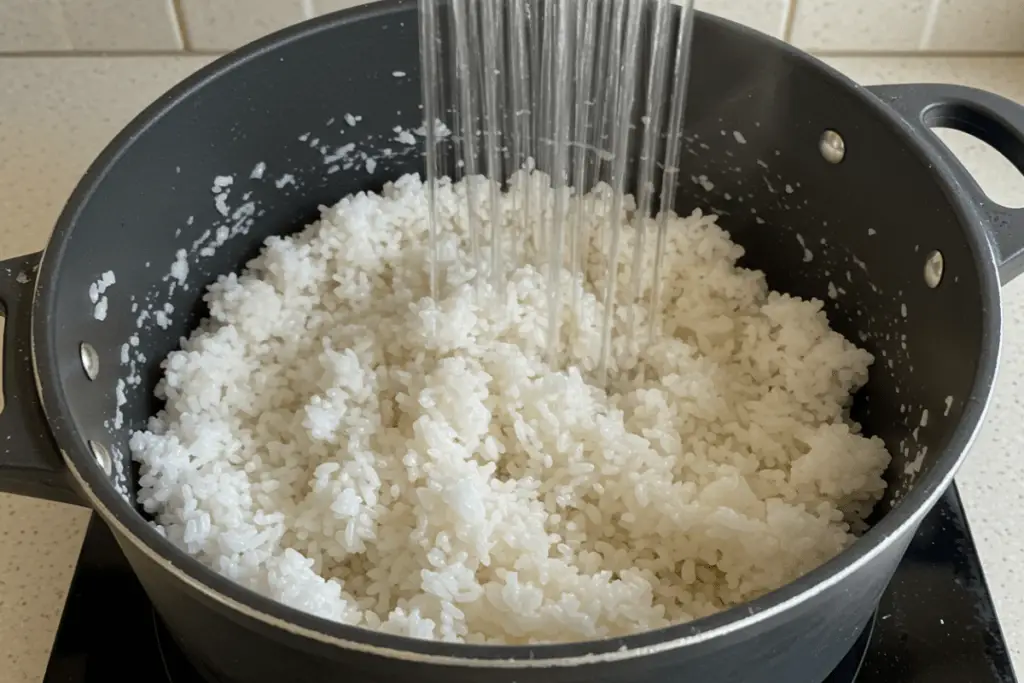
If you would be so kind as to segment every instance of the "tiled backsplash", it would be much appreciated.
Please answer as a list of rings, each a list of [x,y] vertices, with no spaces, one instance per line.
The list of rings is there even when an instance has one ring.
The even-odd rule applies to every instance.
[[[184,50],[219,52],[230,50],[263,34],[315,15],[360,4],[367,0],[0,0],[0,53],[85,51],[162,52]],[[697,0],[697,7],[747,24],[761,31],[789,40],[799,47],[821,53],[892,52],[922,51],[956,53],[1024,52],[1024,0]]]

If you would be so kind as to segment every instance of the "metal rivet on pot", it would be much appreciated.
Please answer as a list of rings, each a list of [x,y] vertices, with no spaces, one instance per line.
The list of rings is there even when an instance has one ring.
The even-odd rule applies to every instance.
[[[942,280],[944,268],[944,257],[940,251],[935,250],[930,253],[925,261],[924,272],[924,278],[928,287],[933,288],[938,287]]]
[[[80,346],[80,356],[83,369],[90,380],[94,380],[98,377],[99,369],[99,358],[95,349],[87,342],[82,342]]]
[[[840,163],[845,158],[845,142],[841,135],[833,130],[826,130],[822,135],[819,141],[819,150],[823,158],[828,162],[834,164]]]
[[[104,472],[105,474],[110,475],[112,471],[112,463],[110,455],[105,446],[97,442],[91,440],[88,442],[96,461]]]

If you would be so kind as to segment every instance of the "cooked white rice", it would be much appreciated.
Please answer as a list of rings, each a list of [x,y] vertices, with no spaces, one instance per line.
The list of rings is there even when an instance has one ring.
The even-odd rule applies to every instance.
[[[594,242],[580,319],[573,319],[568,273],[562,273],[569,365],[553,367],[545,361],[546,274],[528,266],[509,274],[506,306],[495,305],[473,289],[463,183],[439,188],[446,287],[441,301],[429,298],[426,193],[420,179],[408,175],[378,194],[348,196],[296,237],[272,237],[243,274],[222,276],[206,296],[212,316],[165,363],[166,376],[156,391],[167,407],[130,441],[141,467],[139,500],[171,541],[227,577],[289,605],[333,620],[421,638],[512,643],[577,640],[629,633],[704,616],[778,588],[848,547],[885,485],[881,475],[890,459],[880,439],[864,437],[846,414],[851,394],[867,381],[872,356],[830,330],[821,304],[768,291],[763,274],[734,265],[743,252],[709,216],[671,217],[665,268],[664,333],[653,345],[627,343],[630,317],[622,305],[614,327],[615,356],[607,392],[588,381],[599,349],[603,259]],[[500,200],[503,221],[515,221],[521,186]],[[630,291],[626,247],[620,270],[622,302]],[[633,324],[646,330],[647,308],[638,306]],[[551,212],[554,193],[544,190],[543,203]]]

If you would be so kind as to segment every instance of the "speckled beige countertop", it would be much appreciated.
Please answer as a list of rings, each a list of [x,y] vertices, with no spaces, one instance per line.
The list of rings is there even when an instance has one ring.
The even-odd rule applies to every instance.
[[[0,57],[0,259],[42,248],[63,202],[90,161],[129,118],[173,84],[209,60],[205,57],[66,57],[46,58]],[[1006,637],[1019,671],[1024,653],[1024,503],[1024,400],[1024,282],[1023,278],[1005,288],[1005,336],[1004,359],[988,423],[958,479]],[[0,683],[25,683],[41,681],[89,513],[81,509],[0,495]],[[862,83],[925,81],[947,81],[983,87],[1024,102],[1024,58],[893,58],[867,57],[828,60]],[[996,154],[960,135],[950,142],[994,198],[1012,206],[1024,206],[1024,179]]]

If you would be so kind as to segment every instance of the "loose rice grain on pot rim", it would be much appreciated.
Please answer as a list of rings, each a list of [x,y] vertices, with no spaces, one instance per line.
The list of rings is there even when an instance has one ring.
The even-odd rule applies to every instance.
[[[705,616],[788,583],[846,548],[886,486],[881,476],[890,459],[880,439],[864,437],[846,413],[851,394],[867,381],[872,356],[829,329],[821,304],[769,291],[762,273],[735,266],[742,252],[710,216],[671,217],[664,273],[663,337],[638,351],[628,346],[626,312],[616,318],[614,361],[607,391],[587,382],[600,345],[604,257],[593,242],[587,254],[587,285],[577,317],[573,317],[568,272],[561,275],[568,370],[545,362],[546,273],[526,265],[508,273],[507,306],[477,306],[464,215],[466,183],[442,185],[438,193],[446,294],[437,302],[428,296],[426,193],[418,177],[405,176],[381,193],[347,196],[294,237],[272,237],[243,273],[223,276],[208,289],[210,316],[168,359],[157,392],[167,407],[131,439],[132,455],[141,463],[140,502],[171,541],[218,572],[267,596],[330,619],[409,636],[453,641],[518,643],[577,640],[629,633]],[[508,235],[523,184],[518,180],[500,201]],[[622,311],[629,291],[628,243],[619,270]],[[489,234],[488,192],[479,192],[484,234]],[[646,329],[647,305],[635,307],[637,329]],[[542,197],[551,212],[553,192]]]

